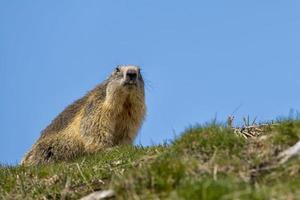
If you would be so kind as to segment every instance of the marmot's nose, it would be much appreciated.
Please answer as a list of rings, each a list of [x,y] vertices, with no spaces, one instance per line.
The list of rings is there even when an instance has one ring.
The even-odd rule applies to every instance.
[[[133,69],[129,69],[128,71],[127,69],[126,75],[129,80],[134,81],[137,79],[137,71]]]

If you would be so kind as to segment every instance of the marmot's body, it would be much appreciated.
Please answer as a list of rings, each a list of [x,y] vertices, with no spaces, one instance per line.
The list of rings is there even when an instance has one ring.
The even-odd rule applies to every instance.
[[[112,74],[109,78],[86,95],[69,106],[56,118],[52,122],[42,133],[40,137],[29,152],[26,154],[21,163],[26,165],[39,164],[71,159],[87,153],[93,153],[103,149],[119,145],[132,143],[143,121],[146,111],[144,96],[144,83],[139,68],[134,66],[119,66]]]

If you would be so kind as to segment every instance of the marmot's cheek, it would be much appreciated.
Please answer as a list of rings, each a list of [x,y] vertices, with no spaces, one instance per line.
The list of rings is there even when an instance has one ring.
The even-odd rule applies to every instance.
[[[106,94],[110,94],[111,92],[112,91],[110,86],[109,85],[106,89]]]
[[[121,87],[122,86],[126,85],[126,80],[124,79],[123,78],[120,82]]]

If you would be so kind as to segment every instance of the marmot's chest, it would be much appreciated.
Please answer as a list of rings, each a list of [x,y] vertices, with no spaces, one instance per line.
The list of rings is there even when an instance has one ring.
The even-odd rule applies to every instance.
[[[136,119],[136,114],[134,110],[133,105],[131,102],[125,102],[120,111],[115,117],[115,130],[118,131],[119,129],[123,129],[127,127],[129,127],[133,124]]]
[[[130,138],[134,138],[138,129],[140,122],[139,118],[141,118],[140,113],[139,115],[138,108],[133,103],[129,102],[125,102],[122,108],[118,114],[116,116],[115,120],[114,135],[116,143],[122,143],[122,140],[126,140]]]

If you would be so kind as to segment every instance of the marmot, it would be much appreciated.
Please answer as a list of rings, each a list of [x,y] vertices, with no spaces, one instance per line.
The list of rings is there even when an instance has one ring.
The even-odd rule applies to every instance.
[[[135,137],[143,122],[146,112],[144,82],[139,67],[128,65],[117,66],[109,78],[97,86],[86,95],[69,106],[53,120],[51,124],[43,130],[40,137],[29,152],[24,157],[20,164],[29,165],[44,164],[46,163],[73,159],[81,155],[98,152],[98,151],[118,145],[127,144],[132,144]]]

